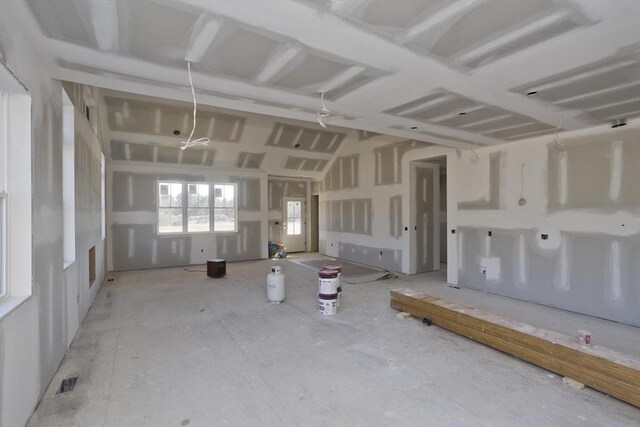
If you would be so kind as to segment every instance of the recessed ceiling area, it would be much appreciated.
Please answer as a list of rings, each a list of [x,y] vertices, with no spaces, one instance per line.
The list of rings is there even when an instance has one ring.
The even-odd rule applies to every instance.
[[[559,126],[569,131],[638,116],[638,46],[640,42],[635,1],[619,1],[614,8],[604,2],[472,0],[445,1],[441,0],[395,2],[380,0],[336,1],[297,0],[274,2],[244,1],[239,2],[184,0],[90,1],[86,3],[67,0],[52,2],[24,0],[21,18],[42,53],[45,64],[56,78],[118,90],[124,83],[130,92],[184,101],[189,101],[186,60],[192,61],[193,78],[200,103],[243,111],[314,122],[322,91],[333,115],[329,124],[468,149],[470,142],[491,145],[548,133]],[[533,89],[538,95],[524,96]]]
[[[592,64],[576,68],[564,73],[512,89],[515,93],[522,93],[527,90],[536,91],[535,97],[541,101],[546,102],[558,108],[577,110],[584,119],[597,123],[636,117],[640,114],[640,50],[629,54],[623,52]]]
[[[483,104],[460,95],[443,90],[439,90],[432,94],[410,102],[387,111],[386,113],[408,118],[425,123],[430,123],[468,131],[499,139],[509,140],[520,139],[524,137],[535,136],[553,131],[554,127],[525,116],[514,114],[491,105]]]

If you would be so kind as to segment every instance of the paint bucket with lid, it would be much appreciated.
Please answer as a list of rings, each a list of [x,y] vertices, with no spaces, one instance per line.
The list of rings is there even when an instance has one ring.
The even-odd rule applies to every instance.
[[[321,269],[318,273],[318,286],[319,288],[318,293],[328,295],[337,294],[339,285],[339,273],[337,270]]]
[[[340,274],[342,270],[342,266],[339,261],[338,261],[334,259],[329,259],[331,260],[328,260],[323,264],[322,269],[330,270],[334,270],[338,272]]]
[[[338,296],[337,299],[337,306],[339,309],[341,302],[342,289],[341,282],[342,266],[340,262],[335,259],[330,259],[324,263],[322,269],[325,270],[332,270],[337,272],[338,283],[337,284],[336,292]]]
[[[318,294],[319,310],[320,314],[326,316],[335,315],[337,311],[337,300],[338,296],[336,292],[336,294]]]

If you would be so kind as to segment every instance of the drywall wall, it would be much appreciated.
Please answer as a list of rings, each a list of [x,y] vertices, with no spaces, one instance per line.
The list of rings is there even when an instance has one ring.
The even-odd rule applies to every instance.
[[[100,234],[100,218],[92,198],[97,198],[99,207],[100,193],[96,193],[94,177],[100,177],[99,162],[95,163],[95,156],[100,152],[99,137],[88,137],[82,127],[76,127],[76,136],[84,139],[76,148],[76,262],[63,272],[62,163],[62,85],[45,74],[46,67],[40,62],[38,53],[33,51],[22,28],[17,26],[12,14],[14,2],[3,2],[0,15],[0,52],[3,61],[28,89],[32,98],[32,140],[22,142],[32,145],[33,178],[32,217],[32,236],[24,236],[32,239],[33,263],[32,296],[0,321],[0,425],[12,427],[25,424],[64,356],[77,326],[91,303],[103,277],[102,252]],[[96,245],[97,277],[92,288],[84,279],[88,271],[87,261],[82,251],[89,244]],[[76,308],[68,307],[69,301],[79,301]],[[90,176],[90,182],[81,182]]]
[[[430,144],[405,140],[383,135],[369,135],[359,141],[350,140],[345,143],[321,180],[313,182],[312,192],[319,194],[320,202],[319,229],[319,251],[328,255],[395,271],[408,271],[409,251],[405,246],[410,221],[407,217],[409,210],[407,192],[409,185],[407,154],[411,153],[425,157],[446,154],[448,149]]]
[[[103,143],[105,132],[105,112],[101,94],[98,89],[76,84],[64,83],[64,88],[74,105],[75,123],[75,233],[76,262],[72,266],[74,271],[65,270],[65,280],[70,284],[75,282],[78,289],[77,305],[80,319],[84,318],[92,303],[103,280],[106,269],[105,256],[106,242],[102,232],[103,223],[106,219],[106,213],[102,209],[103,191],[102,169],[103,165]],[[90,96],[95,102],[95,108],[92,112],[96,117],[96,127],[95,131],[83,112],[83,104],[85,96]],[[95,280],[91,281],[89,275],[89,250],[95,246],[96,256],[96,268],[97,274]],[[66,307],[73,302],[71,297]]]
[[[240,170],[221,171],[202,164],[197,166],[174,165],[160,165],[153,163],[115,160],[109,156],[107,171],[109,187],[107,202],[108,219],[107,228],[109,245],[108,254],[108,269],[117,271],[203,264],[209,259],[221,258],[231,261],[253,260],[267,257],[267,177],[265,173]],[[157,182],[161,180],[214,183],[235,183],[237,187],[237,232],[215,232],[159,235],[157,231],[158,224],[157,211]],[[181,152],[177,145],[169,148]],[[192,149],[188,149],[183,152],[188,153]]]
[[[459,285],[635,325],[640,325],[640,268],[637,261],[640,257],[640,130],[634,124],[620,129],[603,128],[563,134],[559,145],[549,137],[476,150],[480,159],[473,164],[467,151],[449,155],[448,178],[457,191],[457,211],[454,216],[457,241],[457,269]]]
[[[325,254],[383,268],[410,273],[414,264],[411,233],[415,233],[415,200],[410,185],[410,163],[447,155],[446,180],[440,186],[448,190],[440,214],[446,213],[447,222],[440,222],[441,250],[446,251],[447,279],[450,283],[635,325],[640,324],[640,267],[636,260],[640,258],[640,123],[631,120],[626,127],[611,130],[608,126],[560,134],[562,144],[556,144],[552,135],[491,147],[477,148],[477,162],[471,150],[461,151],[400,141],[382,135],[344,145],[322,179],[313,183],[312,190],[320,195],[320,251]],[[369,201],[371,208],[360,210],[354,216],[353,205],[360,201]],[[357,173],[350,165],[342,159],[357,159]],[[349,178],[347,187],[343,185],[345,174]]]

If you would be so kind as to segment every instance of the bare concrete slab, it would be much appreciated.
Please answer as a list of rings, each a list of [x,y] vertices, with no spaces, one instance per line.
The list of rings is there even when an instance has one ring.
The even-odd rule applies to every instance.
[[[448,287],[439,272],[344,287],[342,304],[336,316],[322,317],[316,307],[317,279],[315,271],[288,262],[265,260],[227,264],[228,275],[221,279],[207,279],[204,267],[174,268],[108,274],[115,280],[105,283],[28,426],[289,426],[499,426],[530,425],[595,426],[605,425],[638,426],[640,410],[590,389],[578,390],[563,384],[561,377],[437,327],[426,327],[417,319],[399,319],[389,305],[389,290],[399,287],[408,287],[561,332],[589,328],[595,344],[610,345],[619,350],[640,352],[639,329],[480,292]],[[283,266],[286,277],[286,300],[277,306],[266,301],[265,277],[274,263]],[[75,391],[59,395],[54,394],[62,379],[78,375]]]

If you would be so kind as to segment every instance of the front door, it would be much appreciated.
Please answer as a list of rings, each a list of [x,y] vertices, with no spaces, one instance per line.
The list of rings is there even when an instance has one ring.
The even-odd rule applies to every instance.
[[[305,213],[306,201],[305,197],[283,197],[283,217],[282,221],[283,227],[283,243],[288,252],[301,252],[306,250],[306,217]]]

